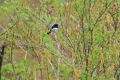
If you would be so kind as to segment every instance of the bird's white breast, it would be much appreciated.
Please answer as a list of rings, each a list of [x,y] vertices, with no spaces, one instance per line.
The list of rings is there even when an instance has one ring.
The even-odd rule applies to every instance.
[[[57,31],[58,28],[53,28],[54,31]]]

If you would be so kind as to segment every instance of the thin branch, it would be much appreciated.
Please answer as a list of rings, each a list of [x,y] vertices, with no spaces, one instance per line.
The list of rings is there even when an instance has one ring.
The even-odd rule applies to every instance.
[[[51,66],[55,76],[57,79],[57,73],[54,67],[52,62],[51,62],[49,58],[48,59],[48,60]]]
[[[5,53],[5,51],[6,45],[3,44],[1,49],[2,49],[0,53],[0,80],[1,80],[2,71],[1,73],[2,70],[2,67],[3,57]]]
[[[96,24],[100,21],[101,17],[105,14],[106,10],[108,9],[112,2],[112,0],[105,8],[104,10],[103,8],[100,14],[93,25],[94,26],[92,30],[95,28]]]

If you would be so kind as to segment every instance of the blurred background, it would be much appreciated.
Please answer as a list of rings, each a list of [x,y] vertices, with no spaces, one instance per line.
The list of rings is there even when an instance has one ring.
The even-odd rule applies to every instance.
[[[1,74],[1,80],[120,80],[120,22],[120,0],[0,0],[0,49],[6,42],[7,46],[5,49],[5,53],[3,57],[2,67]],[[54,32],[48,35],[47,34],[51,27],[54,23],[58,23],[59,25],[58,31],[56,33]]]

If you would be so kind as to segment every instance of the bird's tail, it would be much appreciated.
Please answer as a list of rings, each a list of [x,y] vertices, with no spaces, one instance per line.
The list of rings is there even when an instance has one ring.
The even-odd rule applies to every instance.
[[[51,29],[49,32],[46,33],[49,34],[53,31]]]

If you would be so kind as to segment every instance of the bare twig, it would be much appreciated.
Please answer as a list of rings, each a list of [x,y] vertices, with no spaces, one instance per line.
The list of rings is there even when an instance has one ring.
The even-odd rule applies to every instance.
[[[48,60],[51,66],[56,78],[57,78],[57,73],[51,61],[50,60],[49,58]]]
[[[105,14],[106,11],[109,7],[113,1],[111,1],[105,8],[104,10],[103,8],[100,14],[93,25],[93,29],[92,30],[95,28],[96,24],[100,21],[101,17]]]

